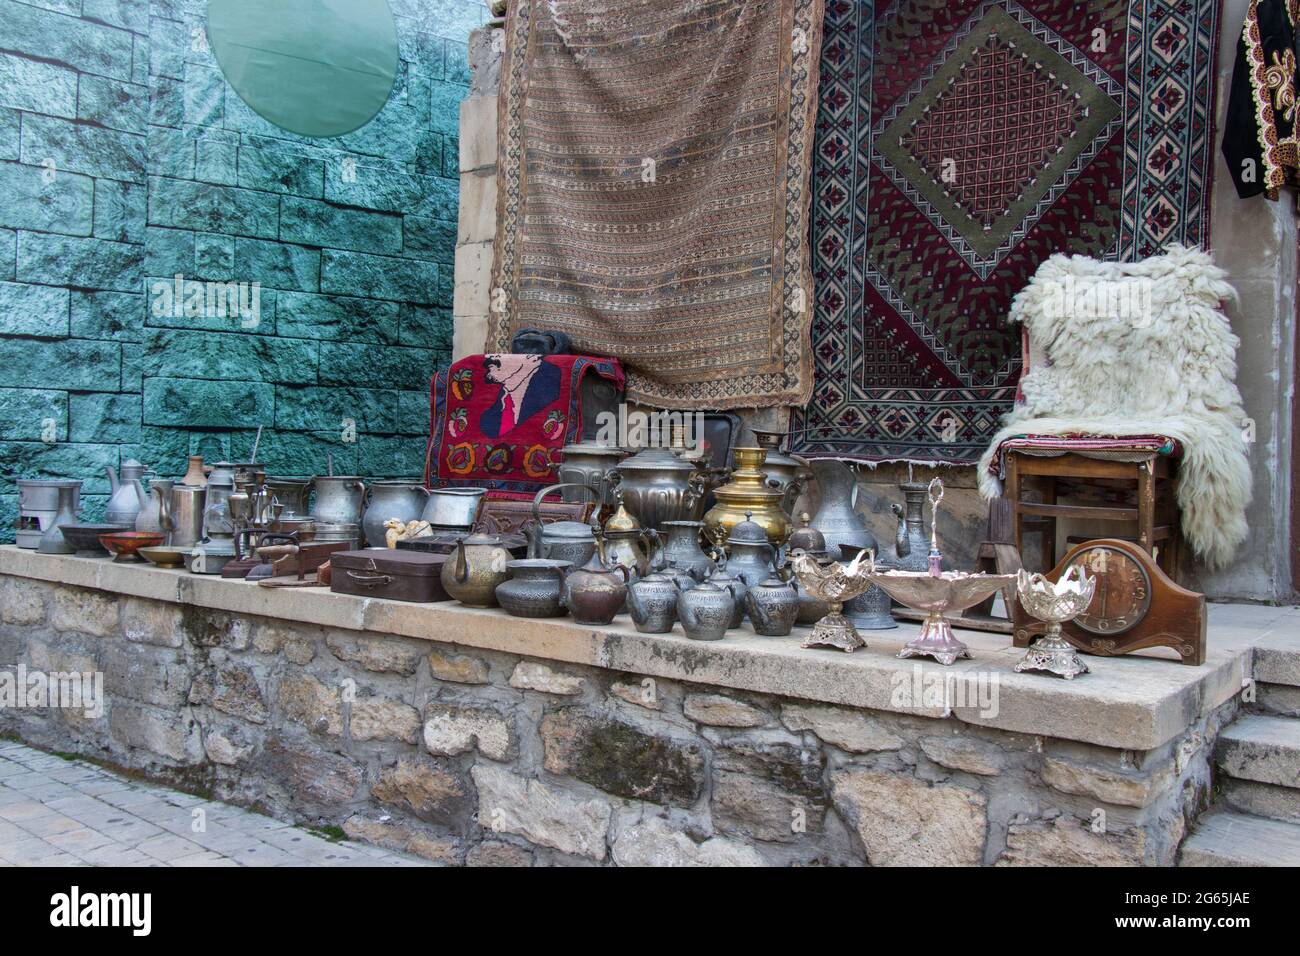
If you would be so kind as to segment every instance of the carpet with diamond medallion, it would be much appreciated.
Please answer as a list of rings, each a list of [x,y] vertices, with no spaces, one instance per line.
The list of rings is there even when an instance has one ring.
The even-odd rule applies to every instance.
[[[814,391],[809,404],[792,415],[793,448],[801,453],[871,460],[965,463],[976,461],[1014,400],[1022,360],[1019,332],[1005,322],[1011,301],[1046,257],[1061,252],[1128,261],[1154,255],[1168,243],[1207,244],[1219,0],[1181,2],[1010,0],[827,0],[813,173]]]

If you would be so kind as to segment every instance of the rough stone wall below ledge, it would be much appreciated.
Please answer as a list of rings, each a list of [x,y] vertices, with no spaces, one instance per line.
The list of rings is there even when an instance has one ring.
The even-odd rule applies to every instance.
[[[1206,804],[1213,739],[1236,705],[1231,703],[1157,751],[1138,753],[977,728],[956,721],[854,710],[584,667],[554,665],[519,655],[461,651],[450,644],[323,628],[267,618],[240,618],[205,609],[0,576],[0,682],[21,663],[30,671],[102,671],[107,705],[97,718],[69,709],[0,708],[0,731],[39,746],[82,754],[303,824],[340,827],[351,837],[457,864],[858,864],[1049,865],[1170,864],[1190,820]]]

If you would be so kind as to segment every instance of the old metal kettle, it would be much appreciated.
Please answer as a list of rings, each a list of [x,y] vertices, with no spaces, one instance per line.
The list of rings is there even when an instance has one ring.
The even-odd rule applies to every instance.
[[[791,632],[799,611],[799,597],[794,587],[775,573],[765,580],[749,587],[743,600],[756,634],[763,636],[785,636]]]
[[[676,606],[679,590],[672,578],[661,572],[653,572],[630,584],[626,603],[636,629],[643,633],[668,633],[676,619]]]
[[[677,600],[677,614],[687,637],[694,640],[720,640],[731,625],[734,611],[734,599],[728,591],[707,581],[690,590],[680,593]]]
[[[494,607],[498,604],[495,594],[496,587],[509,579],[508,563],[512,560],[510,553],[503,545],[500,538],[492,535],[474,534],[457,541],[453,559],[442,564],[441,579],[444,588],[450,596],[464,605],[472,607]]]
[[[146,491],[141,479],[134,479],[131,483],[140,504],[140,508],[135,521],[135,530],[139,532],[157,532],[168,534],[174,529],[171,507],[171,495],[173,484],[171,480],[157,479],[150,482],[150,490]]]
[[[148,469],[144,464],[133,458],[121,464],[120,476],[110,465],[105,468],[111,487],[111,495],[106,507],[106,519],[109,524],[116,524],[134,527],[136,519],[144,503],[144,497],[134,484],[144,477]]]
[[[603,537],[598,537],[596,551],[583,567],[570,573],[565,581],[564,602],[578,623],[588,625],[605,625],[611,622],[624,605],[628,591],[629,570],[623,565],[608,566],[605,559]]]

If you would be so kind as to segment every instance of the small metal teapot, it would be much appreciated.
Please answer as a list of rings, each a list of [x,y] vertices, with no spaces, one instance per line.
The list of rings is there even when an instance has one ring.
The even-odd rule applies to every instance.
[[[677,600],[677,613],[687,637],[694,640],[720,640],[731,625],[734,609],[734,600],[731,593],[707,581],[690,590],[680,593]]]
[[[745,594],[744,603],[756,634],[763,636],[785,636],[791,632],[799,611],[799,597],[794,587],[775,573],[767,579],[748,588]]]
[[[629,570],[623,565],[609,566],[605,559],[603,540],[598,538],[596,551],[583,567],[571,572],[566,579],[564,589],[564,602],[578,623],[588,625],[608,625],[625,605],[628,591]]]
[[[497,607],[496,588],[509,578],[508,564],[513,558],[497,536],[476,534],[457,541],[454,557],[443,564],[441,574],[443,587],[452,598],[468,607]]]
[[[630,585],[626,603],[636,629],[643,633],[669,633],[676,619],[677,599],[680,592],[675,582],[662,572],[653,572]]]

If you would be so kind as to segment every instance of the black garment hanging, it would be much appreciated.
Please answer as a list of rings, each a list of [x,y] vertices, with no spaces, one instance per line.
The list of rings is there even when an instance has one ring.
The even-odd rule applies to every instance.
[[[1251,0],[1239,41],[1226,119],[1222,148],[1239,195],[1244,198],[1262,194],[1276,201],[1280,187],[1300,184],[1300,149],[1297,142],[1297,22],[1300,18],[1300,0]]]

